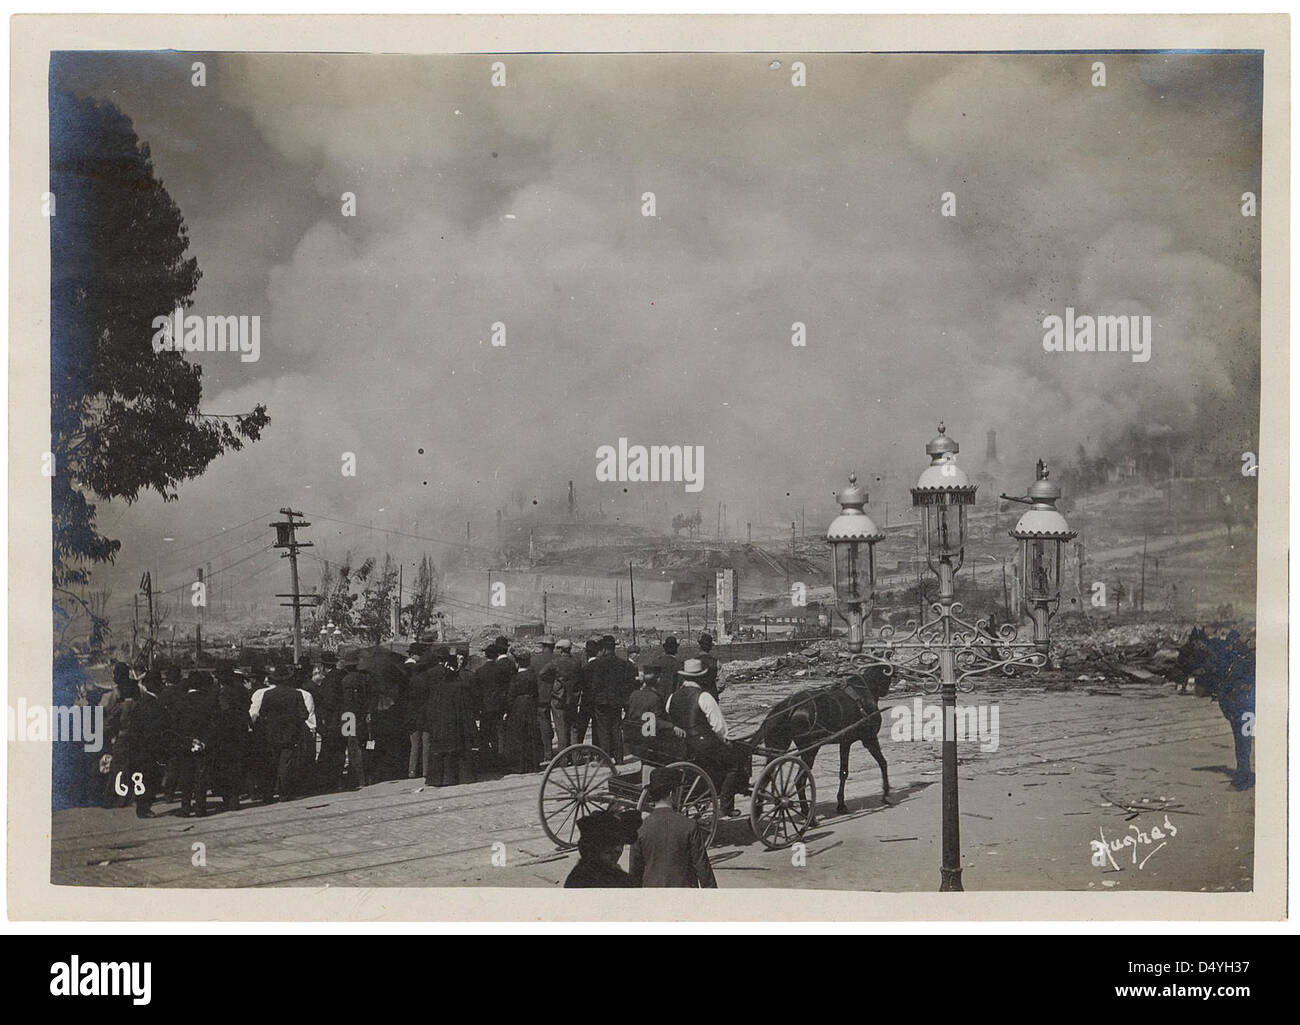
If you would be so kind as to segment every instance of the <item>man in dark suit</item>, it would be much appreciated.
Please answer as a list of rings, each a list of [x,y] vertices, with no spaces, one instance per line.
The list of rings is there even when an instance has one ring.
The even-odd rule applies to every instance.
[[[611,634],[600,638],[598,654],[588,665],[588,685],[585,693],[593,724],[593,744],[608,753],[616,763],[622,762],[623,752],[622,733],[620,726],[622,711],[635,685],[635,671],[629,662],[617,657],[615,639]]]
[[[513,672],[513,661],[508,659],[509,666],[499,658],[502,654],[495,641],[485,646],[484,651],[485,662],[474,672],[474,687],[476,691],[479,716],[479,738],[481,755],[484,762],[494,762],[499,759],[501,744],[501,731],[505,709],[505,698]]]
[[[717,699],[719,695],[718,685],[719,665],[717,658],[712,654],[713,642],[712,636],[706,632],[700,635],[698,639],[699,652],[698,657],[705,668],[706,672],[699,682],[702,690]]]
[[[666,701],[679,684],[677,674],[681,667],[681,663],[678,657],[678,642],[675,636],[669,635],[662,641],[662,650],[651,659],[659,668],[659,679],[663,697]]]
[[[214,682],[207,672],[193,671],[179,688],[171,706],[171,750],[180,796],[180,814],[185,817],[193,815],[206,816],[210,769],[215,745],[218,710]]]
[[[707,852],[707,835],[696,822],[674,810],[672,803],[673,790],[683,781],[680,770],[661,766],[651,772],[647,790],[654,807],[641,825],[631,851],[631,876],[637,886],[650,887],[718,888]]]
[[[318,693],[316,713],[317,729],[321,738],[321,747],[317,761],[317,789],[327,793],[335,792],[341,785],[347,745],[342,732],[342,714],[343,696],[342,683],[345,673],[340,667],[337,652],[322,652],[321,661],[325,673],[318,685]]]

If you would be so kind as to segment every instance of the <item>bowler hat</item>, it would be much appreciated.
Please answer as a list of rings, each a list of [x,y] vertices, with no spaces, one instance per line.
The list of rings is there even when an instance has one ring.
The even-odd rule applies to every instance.
[[[339,662],[339,658],[337,653],[332,651],[326,651],[321,654],[320,660],[323,665],[332,666],[337,666]]]
[[[676,652],[678,647],[678,641],[676,637],[670,634],[669,636],[665,637],[662,643],[662,646],[664,650],[671,654]]]
[[[670,794],[672,790],[683,782],[682,770],[666,766],[653,769],[650,774],[646,789],[649,795],[653,800],[658,801]]]
[[[600,640],[594,639],[588,639],[585,643],[585,650],[587,654],[593,655],[599,652],[600,648]]]
[[[713,645],[713,639],[711,635],[706,632],[701,634],[698,639],[698,646],[705,651],[709,651]]]
[[[296,672],[294,666],[283,664],[277,664],[269,667],[267,671],[267,678],[273,683],[277,684],[290,682],[295,678]]]

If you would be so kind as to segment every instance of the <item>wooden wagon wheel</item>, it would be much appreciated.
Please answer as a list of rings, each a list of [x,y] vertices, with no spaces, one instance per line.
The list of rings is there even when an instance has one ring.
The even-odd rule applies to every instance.
[[[666,768],[681,770],[682,782],[674,787],[671,797],[673,808],[697,823],[706,835],[706,846],[712,845],[718,822],[719,801],[716,789],[707,773],[694,763],[683,761],[670,763]],[[644,814],[650,810],[649,791],[643,790],[637,806],[639,812]]]
[[[769,849],[780,849],[788,846],[801,838],[815,819],[816,797],[815,781],[807,765],[797,755],[789,754],[771,761],[764,769],[755,785],[751,801],[750,822],[755,836]]]
[[[564,850],[577,847],[577,821],[591,812],[607,808],[612,801],[606,786],[615,772],[615,766],[609,755],[599,748],[590,745],[580,744],[563,749],[551,760],[544,773],[539,793],[538,806],[541,823],[547,836]]]

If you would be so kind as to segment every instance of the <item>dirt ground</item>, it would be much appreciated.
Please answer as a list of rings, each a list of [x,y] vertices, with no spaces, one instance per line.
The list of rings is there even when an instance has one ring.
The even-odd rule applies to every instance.
[[[960,795],[964,885],[967,890],[1142,890],[1241,891],[1253,885],[1254,794],[1230,789],[1231,734],[1215,703],[1160,684],[1111,685],[1117,693],[1049,692],[1040,686],[975,691],[959,701],[999,707],[998,750],[984,752],[976,741],[961,744]],[[157,804],[158,819],[138,821],[130,809],[71,808],[53,816],[52,879],[55,883],[101,886],[231,887],[272,886],[424,887],[439,886],[553,887],[562,883],[577,854],[556,851],[537,823],[539,772],[434,791],[416,780],[379,783],[356,793],[334,794],[196,819],[175,817],[173,805]],[[835,815],[836,754],[824,750],[815,767],[821,822],[805,836],[804,857],[763,848],[750,833],[747,817],[723,822],[711,854],[720,887],[770,887],[933,892],[940,878],[940,744],[931,741],[890,739],[891,705],[912,706],[913,693],[886,697],[882,740],[893,786],[889,804],[882,801],[879,769],[859,746],[851,757],[847,815]],[[206,865],[194,865],[193,843],[203,842]],[[1095,866],[1093,842],[1109,842]],[[740,703],[740,689],[723,703]]]

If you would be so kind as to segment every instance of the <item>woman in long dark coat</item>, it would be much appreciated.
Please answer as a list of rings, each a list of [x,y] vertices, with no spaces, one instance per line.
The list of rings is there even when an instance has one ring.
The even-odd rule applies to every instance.
[[[521,651],[514,654],[519,668],[509,686],[506,697],[506,714],[503,758],[507,771],[524,773],[537,772],[544,755],[537,714],[538,706],[538,679],[531,667],[531,653]]]
[[[457,674],[452,657],[445,646],[440,646],[433,655],[438,663],[424,673],[427,685],[424,726],[428,739],[426,762],[426,785],[443,786],[476,782],[472,751],[477,741],[473,695]]]

